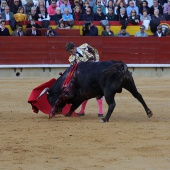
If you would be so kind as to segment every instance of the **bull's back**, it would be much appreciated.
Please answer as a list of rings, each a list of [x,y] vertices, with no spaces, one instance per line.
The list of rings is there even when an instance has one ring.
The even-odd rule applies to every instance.
[[[91,76],[95,74],[95,75],[99,75],[100,74],[106,69],[112,66],[115,62],[116,61],[103,61],[101,62],[83,62],[79,63],[78,67],[78,71],[85,75],[87,74],[87,75]]]
[[[104,76],[105,71],[106,71],[118,62],[116,61],[104,61],[100,62],[82,62],[78,64],[77,72],[78,76],[77,75],[78,81],[78,83],[85,83],[81,85],[84,86],[89,86],[89,84],[92,85],[102,85],[100,84],[104,81],[102,80],[105,79],[105,74]]]

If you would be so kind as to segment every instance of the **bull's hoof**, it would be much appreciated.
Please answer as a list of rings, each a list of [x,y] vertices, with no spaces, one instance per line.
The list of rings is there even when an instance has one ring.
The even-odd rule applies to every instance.
[[[85,116],[85,113],[77,113],[78,116]]]
[[[151,118],[153,115],[152,111],[150,109],[147,113],[148,118]]]
[[[99,121],[101,123],[110,122],[104,118],[103,118]]]
[[[49,119],[53,118],[55,115],[51,114],[49,114]]]
[[[67,114],[64,116],[68,117],[71,117],[71,114]]]

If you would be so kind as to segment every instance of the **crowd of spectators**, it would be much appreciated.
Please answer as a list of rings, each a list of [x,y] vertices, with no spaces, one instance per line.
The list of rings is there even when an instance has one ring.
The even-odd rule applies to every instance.
[[[170,21],[170,0],[153,0],[152,6],[148,6],[148,0],[139,1],[141,0],[0,0],[0,15],[1,25],[0,36],[8,35],[9,30],[4,29],[5,25],[5,21],[9,21],[10,27],[14,32],[12,35],[18,36],[31,35],[41,36],[37,28],[43,27],[44,28],[49,28],[50,21],[54,21],[56,24],[56,28],[63,29],[68,29],[73,27],[75,21],[84,21],[83,31],[83,35],[88,36],[94,36],[98,35],[98,31],[97,27],[93,25],[93,21],[118,21],[122,26],[120,32],[117,34],[110,30],[110,27],[108,23],[104,26],[104,31],[102,32],[102,36],[128,36],[129,33],[126,32],[126,28],[127,28],[129,24],[136,25],[140,25],[140,31],[134,35],[136,36],[143,35],[150,25],[151,30],[155,36],[159,36],[158,30],[160,30],[160,26],[160,22],[164,20],[166,21]],[[18,23],[22,22],[27,21],[31,22],[26,27],[31,29],[24,33],[20,33],[20,30],[23,30],[23,26]],[[35,21],[41,21],[43,25],[38,25]],[[165,31],[161,27],[161,29],[164,33]],[[58,34],[53,34],[54,37]],[[48,33],[44,34],[48,36]]]

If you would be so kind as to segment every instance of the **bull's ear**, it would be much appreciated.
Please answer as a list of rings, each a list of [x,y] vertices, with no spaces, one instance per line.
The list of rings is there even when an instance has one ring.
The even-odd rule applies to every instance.
[[[40,94],[37,99],[38,99],[44,94],[48,92],[49,88],[45,88]]]

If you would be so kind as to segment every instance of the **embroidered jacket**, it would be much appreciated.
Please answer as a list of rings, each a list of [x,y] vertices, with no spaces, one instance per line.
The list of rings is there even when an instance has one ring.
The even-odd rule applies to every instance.
[[[77,47],[77,51],[75,55],[71,55],[68,60],[69,60],[69,61],[71,64],[72,65],[75,63],[81,62],[85,62],[90,60],[91,61],[99,61],[99,55],[97,50],[91,46],[86,43],[82,44],[81,46]]]

